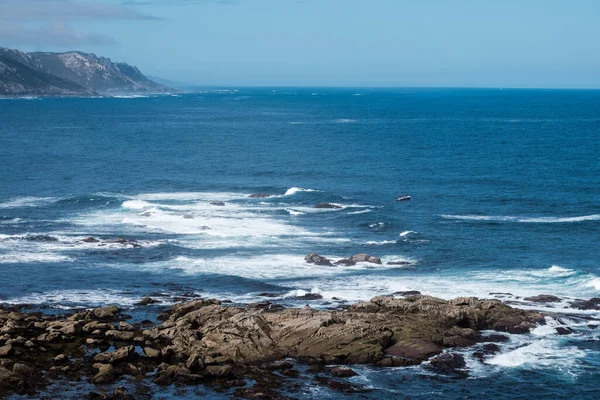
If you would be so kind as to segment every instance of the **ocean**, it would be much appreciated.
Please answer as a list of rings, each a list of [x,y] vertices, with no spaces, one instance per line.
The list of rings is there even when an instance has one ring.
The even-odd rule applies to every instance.
[[[467,360],[468,379],[437,376],[423,367],[388,369],[357,367],[355,381],[373,390],[356,398],[549,398],[596,399],[600,363],[600,311],[570,309],[569,300],[600,296],[600,91],[467,89],[238,88],[189,94],[108,98],[0,99],[0,304],[22,304],[52,314],[108,304],[121,305],[136,318],[151,318],[172,303],[196,296],[231,300],[234,304],[261,301],[265,292],[282,305],[301,307],[308,303],[295,297],[317,292],[324,298],[308,302],[315,308],[336,307],[409,289],[447,299],[462,296],[497,298],[519,307],[559,313],[529,335],[511,335],[499,353],[482,361],[473,356],[474,348],[461,349]],[[303,256],[313,252],[335,259],[363,253],[381,257],[383,265],[365,264],[331,267],[306,264]],[[554,294],[564,301],[545,305],[523,301],[524,296]],[[302,398],[336,398],[332,390],[307,386]],[[149,307],[134,306],[147,294],[163,302]],[[566,323],[575,333],[561,337],[552,327]],[[331,210],[313,207],[323,201],[340,206]],[[399,195],[411,195],[411,201],[395,202]],[[264,198],[249,198],[254,193],[270,194]],[[83,242],[90,235],[100,242]]]

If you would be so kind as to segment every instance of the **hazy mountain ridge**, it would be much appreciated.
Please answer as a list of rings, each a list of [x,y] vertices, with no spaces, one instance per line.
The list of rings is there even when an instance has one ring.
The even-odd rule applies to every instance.
[[[9,96],[36,95],[62,95],[66,96],[73,95],[85,96],[115,93],[157,93],[173,91],[173,89],[150,80],[137,67],[124,63],[115,63],[108,58],[77,51],[61,53],[39,52],[28,53],[12,49],[0,48],[0,95]]]

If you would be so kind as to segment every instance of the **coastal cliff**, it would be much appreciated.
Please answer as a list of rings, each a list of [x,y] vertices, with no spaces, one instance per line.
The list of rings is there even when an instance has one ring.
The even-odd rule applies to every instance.
[[[28,53],[13,49],[0,48],[0,96],[89,96],[116,93],[159,93],[174,90],[149,79],[136,67],[125,63],[116,63],[107,58],[77,51],[62,53],[36,52]]]

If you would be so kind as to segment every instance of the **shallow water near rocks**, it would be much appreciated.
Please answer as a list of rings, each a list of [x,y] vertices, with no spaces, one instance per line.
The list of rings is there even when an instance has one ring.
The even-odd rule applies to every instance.
[[[477,348],[465,349],[468,379],[438,375],[424,367],[399,369],[355,368],[359,375],[347,380],[372,389],[355,397],[522,398],[595,398],[600,359],[600,330],[595,328],[600,310],[574,311],[569,304],[573,299],[600,296],[600,161],[600,91],[285,89],[242,89],[233,91],[123,99],[51,99],[3,101],[0,105],[0,265],[2,276],[0,303],[23,304],[52,313],[118,303],[137,320],[152,319],[172,303],[197,296],[231,300],[236,304],[266,300],[260,293],[271,293],[270,301],[289,306],[337,307],[374,296],[412,290],[445,298],[461,296],[496,297],[520,307],[551,311],[547,326],[500,344],[500,353],[479,360],[471,355]],[[305,264],[304,255],[314,252],[335,260],[361,253],[382,257],[383,265],[361,263],[343,268]],[[307,398],[337,397],[342,394],[306,382],[306,390],[291,395]],[[546,293],[561,297],[561,303],[527,303],[522,298]],[[148,307],[135,306],[147,294],[162,302]],[[560,337],[553,328],[565,324],[575,333]],[[320,293],[324,299],[311,301],[295,299],[308,293]],[[326,201],[342,208],[318,209],[313,206]],[[412,195],[411,201],[395,202],[399,195]],[[267,193],[269,198],[248,198],[252,193]],[[83,242],[90,235],[100,242]],[[131,242],[110,241],[118,236]],[[403,260],[407,265],[386,265]]]

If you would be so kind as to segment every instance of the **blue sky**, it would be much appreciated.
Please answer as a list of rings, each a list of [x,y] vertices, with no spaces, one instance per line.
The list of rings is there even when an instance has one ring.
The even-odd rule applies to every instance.
[[[116,0],[0,0],[0,45],[28,50],[62,51],[75,49],[92,52],[137,65],[144,73],[201,85],[264,86],[416,86],[600,88],[600,0],[504,0],[500,1],[468,0]]]

